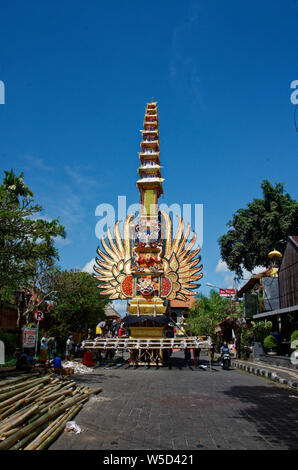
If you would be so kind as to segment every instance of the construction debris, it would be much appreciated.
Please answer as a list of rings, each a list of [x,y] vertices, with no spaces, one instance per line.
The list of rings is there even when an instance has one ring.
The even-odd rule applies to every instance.
[[[52,374],[40,375],[33,373],[20,377],[12,374],[10,378],[0,379],[0,450],[39,450],[48,448],[53,441],[63,432],[66,426],[81,409],[88,398],[101,392],[102,388],[92,389],[78,385],[67,377],[58,377]]]
[[[65,361],[67,362],[63,362],[63,370],[65,370],[69,369],[73,370],[73,373],[78,374],[85,374],[93,372],[93,369],[89,367],[88,367],[83,364],[79,362],[71,361]]]
[[[81,429],[76,423],[75,421],[70,421],[66,423],[66,425],[65,430],[68,431],[75,431],[76,435],[77,434],[81,433],[82,430]]]

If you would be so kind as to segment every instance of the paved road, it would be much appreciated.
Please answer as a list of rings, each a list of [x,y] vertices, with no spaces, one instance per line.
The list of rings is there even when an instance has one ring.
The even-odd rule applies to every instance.
[[[75,419],[84,432],[77,434],[64,432],[50,449],[109,450],[213,450],[217,449],[284,450],[298,448],[298,393],[286,387],[236,369],[223,372],[219,366],[213,366],[212,372],[208,369],[191,370],[185,367],[183,359],[178,357],[172,371],[166,368],[136,369],[110,369],[98,368],[92,374],[75,376],[77,381],[92,386],[102,386],[103,392],[95,399],[90,399]]]

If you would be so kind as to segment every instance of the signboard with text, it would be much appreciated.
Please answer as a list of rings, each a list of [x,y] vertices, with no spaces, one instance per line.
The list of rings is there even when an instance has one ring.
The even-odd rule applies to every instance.
[[[231,296],[235,296],[235,289],[220,289],[220,296],[227,296],[227,297]]]
[[[23,333],[23,348],[35,348],[36,339],[37,335],[37,330],[34,328],[24,328]]]

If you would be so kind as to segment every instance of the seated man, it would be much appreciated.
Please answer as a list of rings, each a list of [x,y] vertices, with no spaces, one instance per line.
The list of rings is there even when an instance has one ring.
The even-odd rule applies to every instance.
[[[55,356],[53,360],[51,362],[52,367],[53,365],[54,372],[60,375],[62,374],[62,365],[61,358],[57,355],[59,354],[55,354]]]
[[[34,357],[34,352],[35,351],[29,350],[27,354],[27,361],[33,368],[36,363],[36,361]]]
[[[28,356],[24,353],[21,353],[23,354],[17,356],[16,366],[16,370],[23,371],[29,371],[32,369],[32,365],[28,362],[27,357]]]

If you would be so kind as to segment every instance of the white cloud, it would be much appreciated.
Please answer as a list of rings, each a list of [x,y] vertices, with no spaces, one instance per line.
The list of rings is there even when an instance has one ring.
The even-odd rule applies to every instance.
[[[234,273],[228,269],[226,262],[225,262],[221,259],[220,259],[217,264],[216,269],[215,267],[215,272],[220,273],[223,277],[222,283],[224,287],[229,288],[233,288]],[[250,272],[247,270],[243,268],[243,280],[239,282],[243,284],[252,277],[253,274],[257,274],[265,270],[266,268],[262,266],[258,266],[254,268],[252,272]]]
[[[57,236],[58,237],[54,237],[54,240],[56,244],[62,246],[66,246],[72,243],[72,240],[66,238],[64,239],[63,237]]]
[[[26,160],[39,170],[47,172],[52,171],[53,171],[53,167],[50,166],[45,163],[43,159],[31,156],[32,155],[28,155],[24,157]]]
[[[221,259],[220,259],[215,269],[215,272],[220,273],[223,277],[222,281],[221,282],[222,286],[226,288],[231,288],[233,287],[234,273],[229,270],[226,263]]]
[[[93,267],[95,264],[95,258],[93,258],[88,262],[87,262],[85,266],[82,268],[82,272],[86,272],[90,274],[94,274]]]
[[[227,266],[226,262],[224,262],[221,258],[218,262],[218,263],[215,269],[215,272],[223,273],[229,271]]]
[[[82,192],[88,192],[90,189],[90,187],[95,187],[102,186],[97,179],[94,178],[94,175],[92,176],[86,174],[86,166],[82,167],[82,166],[73,167],[65,166],[64,169],[65,169],[65,173],[71,178],[72,182],[73,182],[79,186],[80,186]]]
[[[250,279],[253,274],[257,274],[261,272],[266,270],[266,267],[262,266],[258,266],[254,268],[252,272],[250,272],[243,268],[243,279]]]

